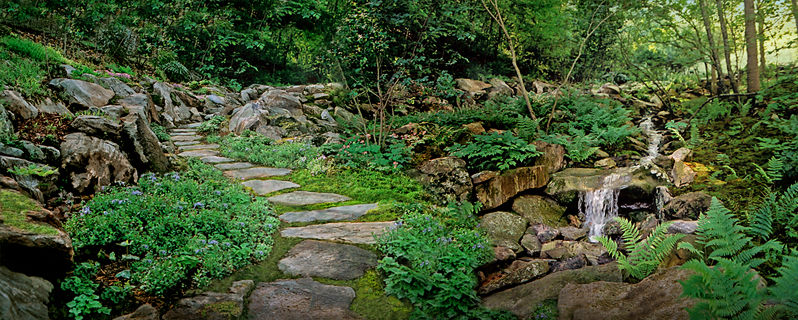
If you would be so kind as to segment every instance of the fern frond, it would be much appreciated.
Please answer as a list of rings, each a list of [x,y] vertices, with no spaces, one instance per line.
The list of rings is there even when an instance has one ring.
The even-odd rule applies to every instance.
[[[770,158],[770,159],[766,165],[768,169],[767,168],[766,174],[770,177],[772,181],[776,182],[782,180],[782,174],[785,169],[785,165],[781,158],[773,157]]]
[[[607,237],[598,237],[597,240],[607,249],[609,254],[619,262],[619,269],[627,271],[631,277],[638,279],[643,279],[652,273],[670,253],[675,246],[677,241],[685,235],[680,234],[676,235],[667,234],[669,223],[660,224],[654,230],[646,239],[641,241],[640,232],[631,221],[616,216],[615,220],[618,221],[623,232],[622,237],[625,243],[629,255],[623,255],[618,249],[616,243]]]
[[[757,210],[748,213],[749,232],[753,235],[758,236],[766,241],[769,238],[773,230],[772,226],[775,213],[774,206],[777,205],[777,199],[775,194],[771,193],[765,202],[757,208]]]
[[[770,176],[768,174],[762,167],[755,163],[752,163],[752,165],[756,168],[758,173],[765,179],[768,184],[772,184],[774,182]]]
[[[796,291],[796,283],[798,283],[798,258],[795,251],[793,251],[792,256],[784,256],[782,267],[778,268],[780,276],[772,281],[776,284],[770,288],[770,289],[774,299],[778,301],[784,306],[784,310],[787,315],[785,318],[789,318],[793,319],[798,317],[798,291]]]

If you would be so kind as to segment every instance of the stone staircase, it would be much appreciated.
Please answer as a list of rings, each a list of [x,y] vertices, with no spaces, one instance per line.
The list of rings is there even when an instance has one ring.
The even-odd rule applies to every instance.
[[[362,277],[367,269],[376,266],[378,257],[373,253],[350,244],[375,244],[374,236],[384,233],[395,222],[353,222],[377,206],[376,202],[370,204],[344,205],[318,210],[285,212],[278,217],[286,223],[303,223],[304,227],[284,227],[279,231],[282,237],[306,239],[293,246],[278,263],[279,269],[286,274],[304,278],[255,284],[252,280],[236,281],[228,294],[206,293],[197,297],[183,299],[171,310],[164,315],[162,319],[210,319],[214,308],[198,307],[198,301],[204,301],[206,306],[224,303],[232,303],[248,310],[249,319],[361,319],[348,308],[356,295],[351,287],[327,285],[314,281],[311,277],[321,277],[336,280],[352,280]],[[353,199],[343,195],[304,191],[300,185],[290,181],[291,169],[265,167],[220,156],[219,144],[202,144],[203,137],[196,132],[201,123],[196,123],[182,126],[171,131],[170,135],[178,149],[177,155],[184,158],[195,157],[223,171],[225,176],[240,183],[271,202],[286,207],[294,207],[345,202]],[[219,314],[230,319],[237,317],[234,312],[230,314]],[[288,175],[289,181],[271,179]]]

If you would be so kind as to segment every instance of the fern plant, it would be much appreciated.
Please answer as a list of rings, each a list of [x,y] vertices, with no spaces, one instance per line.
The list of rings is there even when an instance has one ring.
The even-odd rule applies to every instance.
[[[607,250],[610,255],[619,262],[619,269],[627,271],[631,277],[640,280],[653,273],[676,245],[676,244],[685,234],[667,234],[667,230],[671,223],[669,222],[659,224],[647,238],[643,239],[638,228],[630,221],[616,216],[615,220],[618,221],[623,232],[622,238],[624,242],[624,246],[628,249],[628,255],[624,255],[619,249],[617,243],[606,236],[597,237],[597,239]]]
[[[787,318],[793,319],[798,318],[798,293],[796,293],[795,287],[798,282],[798,253],[794,249],[791,255],[783,257],[782,266],[778,269],[780,277],[774,279],[774,286],[770,290],[774,300],[778,301],[780,303]]]
[[[534,158],[542,154],[541,152],[537,151],[535,146],[526,142],[515,136],[508,130],[501,134],[495,132],[488,135],[474,135],[475,141],[471,142],[464,146],[456,143],[447,149],[453,156],[466,159],[471,167],[480,171],[485,170],[507,170],[512,168],[530,164]]]
[[[684,264],[683,268],[691,270],[697,273],[684,281],[680,281],[683,287],[682,297],[688,297],[700,300],[691,308],[687,309],[691,319],[768,319],[773,317],[776,311],[771,308],[764,308],[763,303],[767,297],[767,291],[759,288],[759,281],[755,274],[748,266],[732,260],[724,260],[712,268],[699,260],[691,260]]]
[[[748,213],[747,219],[750,227],[749,231],[752,235],[757,236],[764,240],[768,240],[774,233],[782,237],[784,241],[790,241],[794,242],[798,237],[798,202],[798,183],[791,186],[779,197],[774,193],[769,194],[765,201],[754,210]]]

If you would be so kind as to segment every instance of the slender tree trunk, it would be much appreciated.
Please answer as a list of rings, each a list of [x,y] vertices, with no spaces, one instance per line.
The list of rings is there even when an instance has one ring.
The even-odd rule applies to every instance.
[[[760,76],[764,76],[767,71],[766,59],[765,54],[765,18],[763,10],[761,7],[763,2],[761,0],[756,7],[757,13],[758,31],[759,57],[759,64]]]
[[[756,14],[754,6],[754,0],[744,0],[745,28],[745,35],[747,58],[747,92],[752,93],[760,90],[760,77],[758,65],[757,31],[756,28]]]
[[[798,32],[798,0],[791,0],[792,7],[792,11],[796,25],[796,32]]]
[[[721,94],[727,92],[723,80],[724,77],[722,69],[720,67],[720,60],[719,55],[711,28],[711,23],[707,12],[705,0],[698,0],[704,25],[706,30],[709,44],[710,52],[711,53],[710,58],[713,69],[713,82],[717,83],[717,92],[712,92],[716,94]],[[719,73],[715,76],[714,72]]]
[[[727,71],[730,81],[731,86],[734,93],[739,93],[738,87],[734,70],[732,69],[731,60],[731,49],[729,45],[727,28],[724,9],[723,0],[717,0],[718,17],[720,24],[725,56],[726,61],[725,62]]]

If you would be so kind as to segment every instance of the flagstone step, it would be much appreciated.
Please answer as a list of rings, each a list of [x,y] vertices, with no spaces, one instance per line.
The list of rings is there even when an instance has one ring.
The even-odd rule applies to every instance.
[[[179,147],[179,150],[182,151],[198,150],[205,149],[218,149],[220,146],[217,144],[205,144],[203,145],[199,145],[183,146]]]
[[[196,135],[193,135],[189,136],[173,136],[170,138],[174,141],[194,141],[202,139],[202,136]]]
[[[293,192],[287,193],[267,198],[270,201],[274,203],[289,206],[300,206],[325,203],[340,202],[351,200],[351,198],[342,195],[330,193],[322,193],[303,191],[295,191]]]
[[[299,188],[300,185],[289,181],[275,180],[250,180],[248,181],[242,182],[242,185],[253,189],[254,192],[260,195],[263,195],[286,189],[295,188]]]
[[[175,144],[173,145],[180,147],[178,146],[182,146],[197,145],[201,143],[198,141],[177,141],[173,143]]]
[[[371,204],[365,204],[336,207],[320,210],[293,212],[287,212],[279,216],[280,219],[289,223],[300,222],[332,221],[355,220],[367,213],[369,211],[377,208],[378,204],[375,203]]]
[[[283,259],[278,262],[278,269],[289,275],[300,275],[304,277],[321,277],[336,280],[350,280],[362,277],[367,269],[376,266],[378,257],[373,253],[352,245],[325,242],[314,240],[304,240],[289,250]]]
[[[178,156],[185,157],[200,157],[217,156],[219,155],[219,151],[213,150],[195,150],[191,151],[187,151],[179,153]]]
[[[190,129],[197,128],[202,125],[202,122],[198,122],[200,123],[194,123],[182,125],[177,128],[179,129]]]
[[[226,163],[215,165],[216,168],[220,170],[232,170],[245,169],[250,168],[255,166],[256,165],[246,162],[235,162],[233,163]]]
[[[361,244],[376,244],[375,236],[379,236],[383,234],[392,227],[396,226],[394,221],[386,221],[384,222],[344,222],[320,224],[303,227],[297,227],[287,228],[281,231],[281,236],[286,237],[292,237],[309,239],[338,241]]]
[[[223,174],[230,178],[241,180],[247,180],[259,178],[264,178],[278,176],[284,176],[292,172],[290,169],[279,168],[259,167],[253,167],[251,168],[227,171]]]
[[[197,132],[195,131],[193,132],[174,132],[170,133],[170,136],[174,137],[177,136],[190,136],[197,135]]]
[[[201,161],[208,164],[214,164],[231,162],[235,161],[234,159],[226,158],[227,157],[213,156],[207,156],[202,158],[201,157]]]

